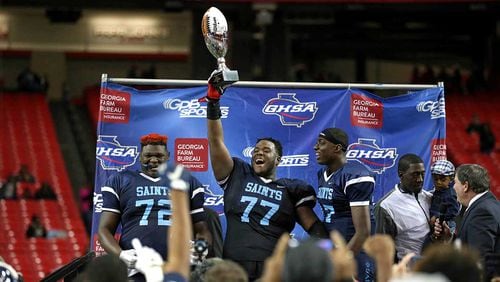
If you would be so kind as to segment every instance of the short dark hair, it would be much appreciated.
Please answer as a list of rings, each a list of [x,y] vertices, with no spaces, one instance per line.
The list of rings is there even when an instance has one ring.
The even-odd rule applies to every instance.
[[[410,154],[406,154],[400,157],[398,164],[398,173],[402,173],[406,172],[409,168],[411,164],[416,164],[423,163],[423,161],[419,156],[415,154],[409,153]]]
[[[479,254],[474,250],[463,247],[461,249],[457,249],[451,245],[441,244],[437,245],[432,245],[425,251],[424,251],[422,259],[417,262],[414,270],[418,272],[429,273],[441,273],[451,281],[457,282],[480,281],[481,273],[477,262],[479,261]]]
[[[149,133],[151,134],[144,135],[140,137],[141,149],[145,146],[148,145],[165,145],[166,147],[167,141],[168,139],[166,135],[162,135],[155,133]]]
[[[261,141],[268,141],[274,144],[278,155],[280,157],[282,157],[283,153],[283,148],[280,142],[276,139],[269,137],[265,137],[263,138],[259,138],[256,143],[259,143]]]
[[[126,264],[120,260],[118,256],[110,254],[105,254],[105,255],[94,258],[85,268],[83,276],[86,278],[82,281],[97,281],[95,282],[104,281],[121,281],[125,282],[128,281],[127,268]]]
[[[486,191],[490,189],[490,178],[487,170],[483,167],[477,164],[464,164],[459,166],[456,170],[456,174],[459,181],[463,184],[466,180],[474,193],[478,194]]]

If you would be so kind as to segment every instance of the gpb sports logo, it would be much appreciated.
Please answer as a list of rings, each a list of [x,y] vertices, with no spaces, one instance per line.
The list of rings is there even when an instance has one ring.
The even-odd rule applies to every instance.
[[[445,101],[444,97],[440,97],[438,101],[432,101],[430,100],[421,102],[417,104],[416,108],[418,112],[431,112],[431,119],[434,119],[443,118],[446,116],[445,111]]]
[[[102,212],[103,200],[102,193],[98,193],[94,192],[93,198],[94,208],[94,212],[96,213],[100,213]]]
[[[306,102],[302,103],[295,97],[296,93],[277,93],[278,97],[268,100],[262,111],[265,115],[275,115],[279,116],[281,124],[285,126],[295,126],[299,128],[307,122],[313,120],[317,111],[316,102]]]
[[[138,151],[137,146],[122,146],[118,141],[116,136],[111,136],[99,135],[96,146],[96,158],[100,161],[101,167],[105,170],[115,170],[120,171],[130,166],[134,165],[138,156]]]
[[[297,155],[292,155],[282,156],[280,163],[278,166],[285,167],[306,166],[309,164],[309,155],[307,154],[301,154]],[[254,147],[246,147],[242,152],[245,157],[251,158]]]
[[[179,118],[206,118],[207,109],[206,105],[202,105],[197,99],[188,100],[172,99],[168,99],[163,102],[163,107],[168,110],[175,110],[179,112]],[[221,111],[221,118],[227,118],[229,111],[229,107],[220,107]]]
[[[346,158],[350,160],[354,160],[366,165],[374,172],[381,174],[387,169],[393,167],[398,156],[396,148],[380,148],[376,143],[376,139],[371,139],[359,138],[357,143],[351,143],[347,149]]]

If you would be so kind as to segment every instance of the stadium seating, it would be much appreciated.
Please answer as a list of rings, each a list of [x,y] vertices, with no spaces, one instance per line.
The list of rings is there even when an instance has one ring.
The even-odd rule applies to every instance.
[[[500,123],[494,122],[500,119],[500,113],[497,108],[500,103],[500,98],[498,93],[488,92],[479,92],[472,95],[466,95],[450,94],[446,99],[447,123],[447,137],[446,141],[448,150],[448,157],[457,165],[468,163],[477,163],[486,168],[489,172],[491,180],[491,189],[499,199],[500,197]],[[478,114],[482,122],[490,122],[494,134],[496,138],[496,149],[489,155],[480,153],[479,148],[479,137],[476,133],[468,134],[466,129],[474,114]]]
[[[38,281],[51,272],[85,253],[89,243],[72,191],[57,139],[55,133],[54,126],[45,97],[41,94],[3,93],[0,97],[0,130],[3,134],[0,145],[0,178],[6,179],[8,175],[18,171],[21,164],[27,164],[38,182],[46,181],[50,183],[58,196],[58,200],[33,200],[29,199],[9,200],[0,200],[1,221],[0,228],[0,246],[7,246],[0,249],[0,255],[16,268],[23,273],[26,281]],[[25,233],[33,214],[39,215],[44,225],[51,235],[55,229],[67,234],[66,238],[36,238],[26,239]]]
[[[53,122],[44,96],[40,94],[16,94],[0,94],[0,130],[3,134],[0,143],[0,179],[6,179],[8,175],[18,170],[21,164],[27,164],[39,182],[44,181],[50,182],[59,197],[58,201],[40,200],[0,200],[0,247],[0,255],[24,274],[26,281],[36,281],[75,258],[85,253],[89,242],[74,199],[55,133]],[[500,198],[500,156],[499,151],[500,123],[493,123],[500,118],[500,113],[496,109],[500,99],[493,93],[478,93],[470,96],[460,95],[449,95],[446,100],[447,120],[447,136],[448,156],[457,165],[465,163],[478,163],[487,168],[491,176],[492,191]],[[479,139],[477,134],[468,134],[465,130],[474,113],[478,113],[482,121],[490,121],[497,140],[497,149],[490,156],[479,153]],[[50,230],[66,230],[68,238],[30,239],[25,238],[25,232],[32,214],[38,214],[46,228]],[[95,120],[98,115],[98,106],[95,88],[86,93],[87,105]]]

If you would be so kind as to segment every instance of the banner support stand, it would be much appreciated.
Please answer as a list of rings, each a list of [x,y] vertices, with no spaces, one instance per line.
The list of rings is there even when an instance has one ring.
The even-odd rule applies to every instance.
[[[386,89],[407,90],[412,89],[419,90],[417,89],[440,88],[444,87],[443,81],[436,84],[390,84],[378,83],[374,84],[364,83],[327,83],[305,82],[274,82],[252,81],[238,81],[232,85],[243,87],[262,87],[285,88],[314,88],[318,89],[333,88],[349,88],[372,89],[377,89],[381,90]],[[187,87],[198,86],[207,86],[207,80],[192,80],[170,79],[142,79],[120,78],[109,78],[106,74],[102,74],[102,82],[107,82],[120,84],[137,85],[158,85]]]

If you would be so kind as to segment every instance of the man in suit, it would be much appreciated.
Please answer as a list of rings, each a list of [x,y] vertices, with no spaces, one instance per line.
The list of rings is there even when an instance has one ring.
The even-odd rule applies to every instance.
[[[458,167],[456,171],[454,188],[457,194],[458,201],[466,208],[462,221],[455,236],[463,243],[478,250],[483,260],[485,275],[485,281],[489,281],[495,275],[500,273],[495,273],[499,267],[495,261],[492,261],[496,254],[500,253],[500,203],[490,191],[490,179],[487,170],[481,166],[476,164],[465,164]],[[441,238],[450,239],[452,235],[445,221],[442,226],[438,219],[435,225],[433,237],[434,240]]]

